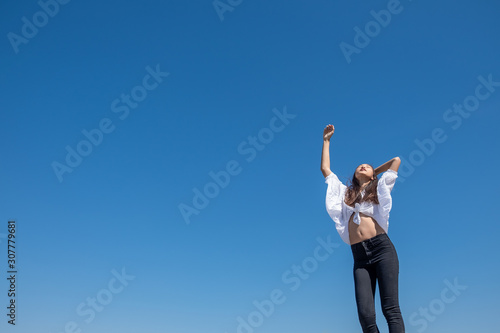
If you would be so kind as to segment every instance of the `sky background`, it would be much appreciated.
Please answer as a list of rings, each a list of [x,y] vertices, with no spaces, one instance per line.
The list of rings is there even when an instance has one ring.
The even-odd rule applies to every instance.
[[[53,17],[38,13],[42,10],[38,2],[5,0],[0,6],[1,104],[0,309],[0,332],[245,333],[348,333],[361,331],[356,311],[350,247],[341,240],[325,208],[326,185],[320,167],[323,128],[330,123],[336,127],[330,146],[331,168],[345,184],[358,164],[369,163],[376,167],[398,155],[402,161],[395,189],[388,233],[397,250],[400,263],[400,304],[407,332],[492,332],[500,326],[498,244],[500,229],[497,208],[500,163],[496,130],[500,119],[500,82],[487,87],[478,78],[500,81],[499,1],[367,1],[232,1],[231,9],[219,15],[212,1],[73,1],[48,8]],[[7,323],[7,223],[16,219],[16,326]],[[389,8],[399,11],[348,58],[339,45],[356,46],[356,29],[377,28],[371,13]],[[195,192],[208,190],[209,197],[186,219],[179,207],[194,207]],[[378,286],[376,294],[377,319],[380,332],[389,332],[381,311]],[[228,169],[232,172],[221,186],[215,186],[210,175]],[[68,148],[86,155],[68,167]],[[465,102],[472,104],[462,115],[447,110]],[[129,107],[119,98],[134,93],[139,102]],[[335,244],[334,250],[317,249],[321,241]],[[281,301],[259,311],[254,302],[269,305],[270,299]],[[148,76],[148,69],[163,72],[157,81]],[[95,144],[89,143],[84,131],[93,132]],[[27,26],[35,19],[39,26],[36,33]],[[102,123],[109,133],[96,134]],[[447,283],[463,286],[451,292]],[[55,163],[69,172],[54,171]],[[289,119],[275,121],[286,111]],[[293,266],[310,273],[294,273]],[[145,76],[149,91],[142,88]],[[440,142],[431,140],[437,131]],[[250,140],[258,140],[258,151]]]

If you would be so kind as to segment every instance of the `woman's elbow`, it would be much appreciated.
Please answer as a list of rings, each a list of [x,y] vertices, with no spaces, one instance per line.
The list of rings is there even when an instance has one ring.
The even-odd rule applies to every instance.
[[[321,171],[323,175],[325,178],[331,173],[332,173],[330,169],[331,168],[321,167]]]

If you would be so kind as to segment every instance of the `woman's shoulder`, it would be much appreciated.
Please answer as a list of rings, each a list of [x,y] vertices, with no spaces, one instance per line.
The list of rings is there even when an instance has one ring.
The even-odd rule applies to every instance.
[[[325,179],[325,183],[329,183],[334,182],[338,183],[344,186],[346,186],[339,178],[337,175],[337,174],[330,170],[328,170],[328,171],[324,173]]]
[[[390,169],[389,169],[382,173],[382,174],[379,179],[379,180],[387,178],[397,178],[398,176],[398,172],[394,170]]]

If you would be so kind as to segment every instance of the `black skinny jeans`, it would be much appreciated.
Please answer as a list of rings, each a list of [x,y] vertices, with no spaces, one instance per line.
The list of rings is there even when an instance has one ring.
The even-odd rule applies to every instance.
[[[353,271],[355,288],[355,294],[359,320],[364,333],[380,333],[376,323],[375,301],[376,279],[378,281],[382,311],[387,321],[390,333],[405,333],[405,328],[399,305],[398,288],[399,260],[394,246],[387,233],[382,233],[371,238],[351,245],[354,261]]]

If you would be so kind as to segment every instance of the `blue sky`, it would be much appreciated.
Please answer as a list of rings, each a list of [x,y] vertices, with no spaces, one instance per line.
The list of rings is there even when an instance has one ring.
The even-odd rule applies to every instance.
[[[213,1],[40,1],[6,1],[1,5],[1,115],[2,157],[0,239],[2,279],[0,293],[2,332],[114,332],[237,333],[298,332],[318,333],[359,332],[352,275],[352,252],[340,238],[325,208],[326,185],[320,170],[322,131],[328,123],[337,128],[331,142],[331,168],[344,183],[361,162],[378,166],[396,156],[403,159],[393,194],[389,233],[400,259],[400,304],[408,332],[452,332],[491,331],[498,327],[498,276],[497,243],[500,229],[495,211],[498,184],[498,138],[495,133],[500,119],[499,4],[495,1],[237,1],[221,0],[215,9]],[[16,326],[7,323],[7,223],[16,219]],[[376,289],[379,330],[388,332]]]

